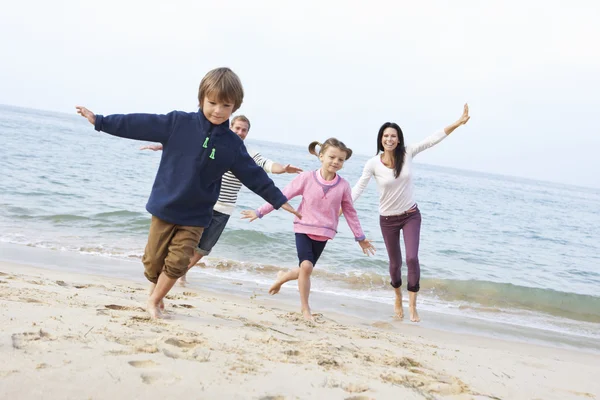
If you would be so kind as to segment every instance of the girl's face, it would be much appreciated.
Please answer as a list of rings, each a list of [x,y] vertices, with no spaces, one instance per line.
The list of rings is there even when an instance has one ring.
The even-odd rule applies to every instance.
[[[322,164],[322,168],[326,171],[331,173],[335,173],[342,168],[347,156],[346,152],[330,145],[325,151],[318,156]]]
[[[382,145],[385,151],[394,151],[398,145],[399,142],[398,133],[395,128],[389,127],[384,130],[382,137]]]

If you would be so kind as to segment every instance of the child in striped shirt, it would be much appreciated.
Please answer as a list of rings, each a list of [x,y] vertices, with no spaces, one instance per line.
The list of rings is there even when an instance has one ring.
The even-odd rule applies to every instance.
[[[278,293],[282,285],[291,280],[298,280],[302,313],[305,319],[313,320],[308,301],[310,290],[310,276],[314,267],[326,245],[327,241],[334,238],[339,220],[338,210],[342,209],[349,226],[365,255],[374,254],[375,250],[370,241],[366,239],[361,227],[356,211],[353,206],[351,188],[348,182],[337,174],[346,160],[350,158],[352,150],[346,147],[344,143],[334,138],[330,138],[322,145],[318,142],[312,142],[309,146],[309,152],[319,158],[322,164],[320,170],[303,172],[287,185],[283,192],[289,200],[302,194],[302,200],[297,211],[302,214],[302,219],[294,218],[294,229],[299,263],[299,267],[286,272],[279,272],[276,281],[268,291],[273,295]],[[252,221],[265,215],[273,210],[272,206],[266,203],[257,210],[247,210],[242,212],[243,218]],[[320,152],[316,153],[316,146],[320,146]]]

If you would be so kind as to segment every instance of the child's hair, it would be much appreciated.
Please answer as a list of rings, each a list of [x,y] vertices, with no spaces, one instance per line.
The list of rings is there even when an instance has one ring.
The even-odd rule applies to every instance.
[[[346,157],[346,161],[350,158],[352,154],[352,150],[349,148],[342,142],[335,138],[328,138],[322,145],[320,142],[316,141],[311,142],[308,148],[309,153],[314,155],[318,157],[318,156],[322,154],[326,151],[328,147],[333,147],[337,148],[342,151],[346,152],[347,156]],[[320,147],[318,154],[316,151],[316,146]]]
[[[250,130],[250,126],[251,126],[249,119],[244,115],[236,115],[231,121],[231,125],[233,128],[233,126],[237,120],[247,123],[248,127],[248,131]]]
[[[224,102],[233,103],[233,113],[242,105],[244,94],[243,87],[239,78],[230,68],[223,67],[211,70],[204,76],[200,84],[198,94],[199,106],[201,109],[205,97],[208,96],[219,102]]]

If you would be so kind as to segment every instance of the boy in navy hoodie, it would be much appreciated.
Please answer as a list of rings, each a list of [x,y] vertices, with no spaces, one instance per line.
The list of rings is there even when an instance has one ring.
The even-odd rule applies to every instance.
[[[163,146],[163,154],[146,208],[152,217],[148,240],[142,260],[145,268],[145,276],[153,284],[147,306],[151,318],[163,318],[163,299],[173,286],[177,279],[185,274],[191,257],[204,229],[211,221],[213,207],[218,198],[223,174],[230,171],[247,187],[277,208],[282,208],[294,214],[298,214],[262,168],[257,165],[248,153],[241,139],[229,129],[229,118],[241,105],[244,93],[241,82],[236,74],[228,68],[217,68],[207,73],[200,83],[198,98],[200,111],[192,113],[174,111],[165,115],[135,114],[96,115],[85,107],[77,106],[77,112],[93,124],[96,129],[116,136],[143,141],[160,142]]]

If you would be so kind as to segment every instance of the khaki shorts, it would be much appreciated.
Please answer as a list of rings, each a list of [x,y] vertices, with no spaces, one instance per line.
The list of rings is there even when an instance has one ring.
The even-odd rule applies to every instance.
[[[145,270],[144,274],[149,281],[156,283],[160,274],[164,272],[169,278],[176,279],[184,275],[187,271],[190,260],[201,237],[204,229],[203,227],[185,226],[168,223],[154,216],[153,215],[149,232],[148,240],[142,260]]]

